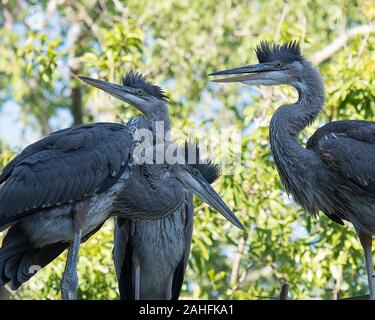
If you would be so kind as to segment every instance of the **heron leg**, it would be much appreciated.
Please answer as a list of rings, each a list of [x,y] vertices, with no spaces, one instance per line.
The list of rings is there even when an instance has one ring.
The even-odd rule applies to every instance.
[[[172,295],[173,279],[173,275],[170,275],[168,279],[168,282],[166,296],[166,300],[172,300]]]
[[[375,276],[373,267],[372,248],[372,235],[370,235],[361,231],[357,230],[356,231],[357,233],[364,251],[367,273],[369,286],[369,290],[370,300],[375,300]]]
[[[135,262],[134,279],[135,283],[134,286],[134,300],[140,300],[140,265],[137,260],[136,264]]]
[[[77,204],[75,212],[73,214],[74,225],[75,229],[74,234],[74,240],[70,245],[68,249],[68,254],[63,277],[61,283],[62,300],[76,300],[77,298],[78,281],[77,266],[79,247],[81,242],[82,232],[83,227],[87,211],[87,205],[79,203],[81,204]]]

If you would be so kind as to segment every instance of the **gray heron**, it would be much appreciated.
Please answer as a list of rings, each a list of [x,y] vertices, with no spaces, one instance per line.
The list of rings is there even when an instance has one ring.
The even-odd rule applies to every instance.
[[[179,297],[189,256],[193,230],[194,206],[193,198],[191,192],[186,192],[184,203],[166,218],[152,221],[133,221],[118,217],[115,226],[115,236],[113,254],[121,299],[132,300],[177,300]],[[211,185],[220,175],[220,166],[213,163],[208,159],[202,160],[199,156],[199,150],[196,154],[198,159],[195,164],[188,164],[194,170],[198,170],[200,175]],[[186,146],[198,151],[198,145],[187,144]]]
[[[132,221],[128,219],[117,217],[115,227],[115,237],[113,254],[121,299],[178,299],[180,292],[189,256],[193,229],[193,216],[194,206],[191,192],[186,192],[184,201],[173,213],[164,219],[149,221]],[[126,124],[134,131],[138,129],[151,129],[155,141],[162,141],[166,139],[164,135],[157,136],[156,128],[159,121],[166,133],[171,129],[166,96],[161,88],[150,83],[142,74],[131,71],[123,79],[123,86],[131,87],[137,90],[142,90],[142,96],[146,94],[151,95],[149,107],[144,106],[142,100],[132,100],[126,99],[126,91],[122,88],[122,94],[113,90],[119,86],[87,77],[79,77],[84,81],[131,104],[144,114],[133,118]],[[185,143],[185,159],[189,166],[211,184],[220,176],[220,167],[208,159],[202,160],[199,155],[199,148],[197,144]]]
[[[352,222],[364,251],[371,300],[375,298],[375,280],[372,257],[372,237],[375,233],[375,122],[349,120],[330,122],[319,129],[310,137],[305,148],[299,143],[298,136],[303,129],[313,122],[321,111],[325,103],[325,90],[319,70],[302,55],[299,42],[293,41],[281,45],[263,41],[255,50],[259,63],[252,65],[212,73],[210,76],[224,76],[224,78],[213,80],[217,82],[241,82],[247,85],[289,85],[295,88],[298,94],[298,100],[294,103],[281,106],[275,111],[270,123],[270,143],[272,152],[280,178],[287,192],[293,196],[297,203],[313,216],[318,216],[319,210],[336,223],[343,224],[343,220]]]
[[[196,170],[183,163],[164,164],[144,163],[139,165],[134,157],[135,143],[131,129],[127,126],[115,123],[91,123],[57,131],[30,145],[6,165],[0,176],[0,231],[9,228],[0,249],[0,286],[7,284],[14,290],[18,288],[38,270],[48,264],[68,248],[68,256],[61,287],[63,299],[75,299],[78,286],[77,264],[79,245],[98,230],[107,219],[113,216],[119,216],[131,220],[151,220],[165,218],[185,201],[186,190],[199,197],[237,226],[244,228],[233,213],[209,184]],[[121,94],[131,101],[143,101],[144,113],[151,105],[152,97],[146,92],[127,86],[112,85],[113,95]]]

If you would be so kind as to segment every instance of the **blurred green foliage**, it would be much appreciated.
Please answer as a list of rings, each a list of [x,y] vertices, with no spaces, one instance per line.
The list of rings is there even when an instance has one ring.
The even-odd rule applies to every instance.
[[[189,135],[196,136],[203,142],[218,135],[219,129],[231,127],[243,134],[240,147],[242,158],[233,175],[224,175],[214,186],[236,212],[248,230],[247,235],[238,231],[205,206],[197,202],[191,257],[181,297],[208,298],[255,299],[260,296],[278,296],[281,281],[289,281],[291,298],[297,299],[345,297],[367,293],[366,280],[362,251],[351,226],[339,227],[323,216],[317,221],[306,214],[287,197],[282,187],[273,162],[268,140],[268,126],[270,118],[277,106],[293,101],[297,94],[290,88],[249,88],[239,84],[223,86],[209,83],[206,74],[216,70],[253,63],[256,59],[253,49],[260,40],[286,41],[300,38],[304,53],[308,57],[324,48],[350,28],[374,23],[375,7],[373,1],[337,0],[296,1],[186,0],[142,1],[135,0],[89,1],[0,1],[0,106],[10,100],[18,104],[21,111],[18,117],[39,136],[54,130],[51,119],[65,109],[73,114],[72,88],[81,88],[83,95],[83,121],[125,121],[135,114],[134,110],[72,79],[70,71],[119,82],[122,75],[131,68],[147,74],[150,80],[163,86],[172,99],[170,109],[175,137],[180,140]],[[375,75],[375,39],[371,33],[352,37],[335,53],[320,65],[327,91],[327,106],[319,118],[301,137],[302,144],[321,124],[336,119],[374,119]],[[113,222],[109,221],[101,230],[81,247],[79,266],[79,297],[83,299],[113,299],[118,297],[111,255]],[[60,298],[59,285],[65,262],[64,254],[22,287],[13,297],[22,299],[56,299]],[[4,145],[1,156],[2,166],[10,159],[12,152]],[[58,123],[67,127],[75,121],[72,117],[71,123]]]

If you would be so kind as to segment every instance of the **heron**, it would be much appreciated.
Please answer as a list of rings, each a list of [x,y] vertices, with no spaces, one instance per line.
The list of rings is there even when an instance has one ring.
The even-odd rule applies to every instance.
[[[168,97],[162,88],[148,81],[146,77],[142,74],[131,69],[122,79],[122,85],[109,82],[84,76],[75,76],[80,80],[107,93],[123,102],[132,106],[142,113],[130,119],[127,124],[133,135],[139,130],[145,129],[150,131],[154,139],[153,144],[161,143],[167,138],[171,128],[171,123],[168,108]],[[161,125],[163,130],[158,131],[158,124]]]
[[[135,144],[131,128],[120,123],[93,123],[69,128],[57,131],[26,147],[23,151],[7,164],[0,175],[0,231],[9,228],[0,249],[0,286],[7,284],[15,291],[37,271],[51,262],[67,248],[68,252],[66,265],[61,283],[62,299],[76,299],[78,285],[77,262],[80,243],[85,241],[98,230],[109,217],[118,216],[131,220],[149,220],[166,218],[185,200],[186,190],[196,195],[237,226],[243,229],[242,225],[234,214],[210,185],[196,170],[180,162],[173,164],[138,163],[134,156]],[[146,108],[152,105],[153,97],[147,92],[140,93],[141,88],[118,85],[114,94],[120,94],[129,101],[143,101],[142,106]]]
[[[194,205],[191,192],[186,192],[185,201],[169,216],[161,220],[145,221],[132,221],[121,217],[116,218],[113,257],[119,286],[120,296],[123,299],[178,299],[182,285],[185,271],[189,257],[193,228],[193,217]],[[123,79],[123,86],[131,86],[138,89],[142,89],[153,97],[153,105],[147,108],[134,101],[127,101],[141,111],[143,115],[131,118],[127,124],[134,131],[138,129],[150,129],[153,134],[154,141],[163,141],[168,136],[155,131],[159,121],[166,133],[171,130],[167,101],[167,97],[162,89],[147,81],[146,77],[139,72],[129,71]],[[212,183],[220,176],[220,166],[214,163],[209,159],[201,159],[199,153],[199,146],[195,143],[185,143],[185,160],[193,170],[197,170],[208,183]],[[113,84],[86,77],[79,77],[85,82],[113,95]],[[115,94],[115,98],[120,98],[120,94]]]
[[[292,86],[298,92],[298,100],[294,103],[281,106],[275,111],[270,122],[269,135],[271,150],[281,180],[285,189],[305,211],[316,217],[320,211],[336,223],[343,225],[345,220],[352,223],[357,234],[364,252],[370,295],[370,299],[375,300],[375,281],[372,258],[372,237],[375,233],[375,123],[370,121],[351,120],[330,122],[318,129],[308,140],[305,148],[299,143],[298,136],[300,132],[314,121],[325,105],[325,89],[320,72],[301,52],[300,42],[294,41],[279,44],[262,41],[255,50],[259,63],[212,73],[209,76],[225,76],[215,82],[241,82],[247,85],[263,85],[267,86],[284,85]]]
[[[128,300],[177,300],[179,297],[189,256],[193,230],[194,206],[192,194],[187,191],[184,203],[170,215],[163,219],[148,221],[133,221],[120,217],[116,219],[113,255],[121,300]],[[190,144],[188,150],[196,150],[197,162],[188,166],[198,171],[210,185],[221,175],[221,167],[208,159],[200,159],[198,146]]]

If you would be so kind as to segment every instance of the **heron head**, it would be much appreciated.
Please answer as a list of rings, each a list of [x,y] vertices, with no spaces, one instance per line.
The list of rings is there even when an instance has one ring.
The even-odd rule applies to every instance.
[[[79,79],[93,86],[102,90],[120,100],[130,104],[146,115],[149,116],[158,110],[158,108],[165,108],[165,104],[167,100],[167,97],[162,88],[147,81],[145,76],[137,72],[131,70],[124,76],[122,85],[108,82],[83,76],[78,76]]]
[[[277,85],[286,84],[291,85],[297,88],[303,86],[303,77],[306,71],[311,71],[311,64],[302,56],[299,41],[293,41],[281,44],[277,44],[269,42],[262,41],[255,50],[259,63],[257,64],[211,73],[209,76],[219,76],[223,75],[228,77],[212,80],[215,82],[241,82],[250,85]]]
[[[220,167],[210,161],[206,164],[194,165],[179,165],[177,164],[172,167],[172,173],[175,177],[183,186],[186,189],[206,203],[213,209],[217,211],[221,214],[234,225],[244,231],[244,227],[235,215],[229,208],[222,199],[212,187],[206,178],[211,179],[212,183],[220,174]]]

